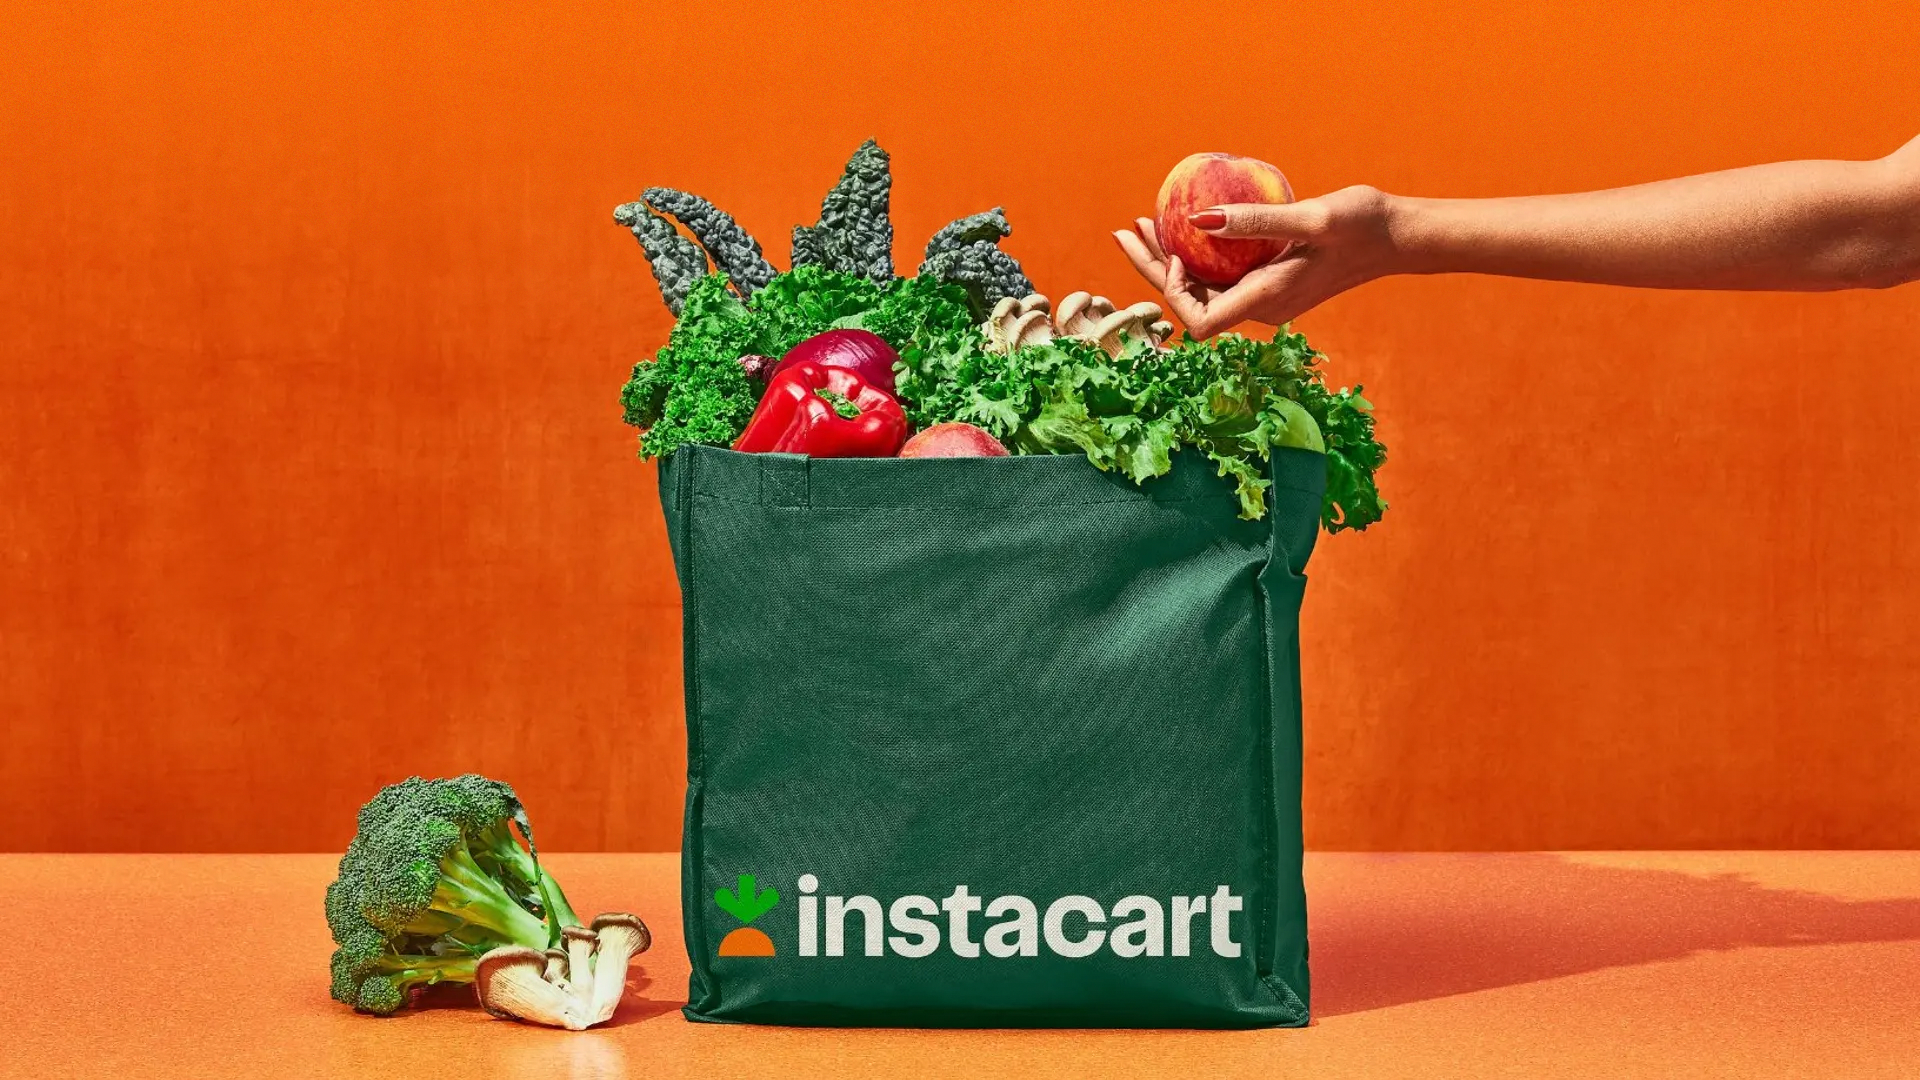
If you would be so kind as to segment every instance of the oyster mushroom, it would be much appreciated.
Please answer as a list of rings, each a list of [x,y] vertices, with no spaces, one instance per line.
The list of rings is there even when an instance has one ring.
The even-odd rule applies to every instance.
[[[596,962],[589,1015],[591,1023],[601,1023],[611,1018],[624,994],[627,969],[632,958],[650,947],[651,935],[644,923],[637,917],[624,913],[605,913],[593,919],[592,929],[597,938]]]
[[[1083,291],[1070,294],[1062,300],[1054,319],[1056,329],[1061,336],[1070,337],[1080,337],[1092,329],[1092,320],[1085,316],[1093,299],[1092,294]]]
[[[1045,295],[1034,293],[1017,300],[1011,297],[1002,298],[996,304],[983,330],[989,350],[1003,353],[1064,338],[1100,345],[1108,354],[1117,355],[1122,348],[1121,333],[1149,341],[1157,349],[1171,333],[1171,324],[1163,320],[1160,306],[1146,301],[1118,311],[1110,300],[1083,291],[1068,294],[1054,311]]]
[[[485,953],[477,962],[475,970],[475,988],[480,1004],[492,1016],[507,1019],[518,1019],[570,1030],[584,1030],[589,1024],[585,1011],[577,1007],[568,991],[547,981],[544,976],[547,959],[544,952],[521,946],[504,946]]]
[[[567,991],[579,1013],[589,1017],[593,990],[592,957],[598,938],[593,931],[581,926],[569,926],[562,931],[568,963]]]
[[[563,986],[567,983],[566,975],[568,958],[564,950],[557,948],[549,948],[542,953],[546,959],[546,965],[543,976],[548,982]]]
[[[1010,349],[1016,349],[1046,343],[1053,339],[1053,327],[1047,312],[1043,309],[1026,311],[1004,333]]]

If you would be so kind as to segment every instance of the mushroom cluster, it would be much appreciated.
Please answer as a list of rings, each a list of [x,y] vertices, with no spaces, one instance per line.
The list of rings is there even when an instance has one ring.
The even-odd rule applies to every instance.
[[[607,913],[594,918],[590,929],[575,926],[562,931],[565,947],[542,951],[521,946],[504,946],[485,953],[476,965],[475,986],[480,1004],[489,1014],[506,1019],[518,1019],[578,1032],[611,1019],[625,991],[627,969],[631,959],[651,946],[650,932],[639,918],[625,913]]]
[[[1035,293],[1020,299],[1004,298],[997,303],[983,328],[991,351],[1006,352],[1063,338],[1097,344],[1110,355],[1117,356],[1123,347],[1123,335],[1150,342],[1158,350],[1171,335],[1174,327],[1162,318],[1162,308],[1150,302],[1141,302],[1119,310],[1106,298],[1076,291],[1063,299],[1055,312],[1046,296]]]

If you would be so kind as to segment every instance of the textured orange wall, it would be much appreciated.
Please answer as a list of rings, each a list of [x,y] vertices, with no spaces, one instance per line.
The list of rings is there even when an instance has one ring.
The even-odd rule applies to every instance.
[[[1167,166],[1190,150],[1227,149],[1276,161],[1305,193],[1358,181],[1430,196],[1592,188],[1784,157],[1880,155],[1920,130],[1919,46],[1906,0],[1869,0],[1824,15],[1804,4],[1439,3],[1377,7],[1320,1],[1279,5],[1021,4],[755,5],[696,15],[666,4],[328,5],[15,6],[0,48],[0,811],[8,849],[300,851],[342,844],[360,799],[396,776],[480,768],[520,785],[551,848],[675,847],[682,773],[676,604],[648,466],[636,462],[614,399],[627,365],[661,343],[668,323],[639,252],[608,212],[652,182],[700,191],[733,212],[780,256],[856,144],[873,134],[896,156],[896,223],[904,262],[950,217],[1004,204],[1016,228],[1010,245],[1045,291],[1145,296],[1105,233],[1148,205]],[[1672,295],[1471,279],[1389,281],[1331,303],[1300,325],[1381,403],[1392,511],[1382,529],[1322,547],[1307,616],[1309,839],[1318,848],[1920,846],[1920,483],[1920,289],[1826,297]]]

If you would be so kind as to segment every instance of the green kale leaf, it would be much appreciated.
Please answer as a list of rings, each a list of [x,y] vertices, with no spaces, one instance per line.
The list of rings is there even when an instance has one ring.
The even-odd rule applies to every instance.
[[[613,215],[615,222],[629,229],[644,251],[666,304],[675,315],[680,314],[689,291],[697,281],[708,273],[707,257],[700,247],[680,234],[671,222],[653,212],[642,202],[631,202],[617,207]]]
[[[663,187],[653,187],[643,193],[643,201],[653,209],[675,218],[692,233],[719,273],[725,274],[743,295],[750,295],[762,287],[774,276],[775,270],[765,258],[759,243],[730,216],[699,196]]]
[[[1017,261],[997,248],[999,240],[1010,235],[1011,231],[1002,207],[961,218],[943,227],[929,240],[918,273],[919,277],[953,282],[965,290],[976,318],[984,318],[1001,298],[1021,298],[1033,292],[1034,288]]]
[[[888,154],[870,139],[854,153],[837,184],[824,199],[818,224],[793,228],[792,267],[819,266],[827,270],[864,277],[880,285],[893,280],[892,248],[893,230],[889,215],[891,179]]]
[[[652,360],[636,364],[621,394],[625,421],[642,429],[641,455],[661,456],[686,443],[729,445],[736,439],[757,406],[761,388],[748,378],[738,359],[743,355],[766,353],[766,328],[731,291],[724,275],[704,276],[690,288],[667,346]]]

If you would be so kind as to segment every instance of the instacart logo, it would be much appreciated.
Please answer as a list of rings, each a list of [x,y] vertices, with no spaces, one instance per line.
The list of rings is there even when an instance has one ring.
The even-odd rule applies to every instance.
[[[721,940],[718,956],[775,956],[775,945],[767,934],[749,925],[775,907],[780,899],[775,888],[758,889],[755,875],[743,873],[739,876],[734,890],[719,889],[714,896],[715,904],[743,924],[730,932]]]
[[[962,958],[1036,957],[1043,951],[1062,958],[1082,958],[1105,952],[1121,958],[1190,957],[1206,951],[1223,958],[1239,958],[1243,944],[1235,939],[1236,916],[1243,917],[1244,899],[1224,884],[1192,895],[1127,895],[1108,906],[1087,895],[1066,895],[1041,903],[1022,895],[982,896],[960,883],[947,896],[906,895],[887,903],[872,895],[827,894],[815,873],[798,876],[797,949],[799,958],[848,956],[924,958],[943,948]],[[780,894],[773,888],[759,889],[754,875],[740,874],[735,889],[715,892],[716,905],[743,924],[726,935],[719,945],[718,956],[774,956],[775,944],[765,932],[748,925],[777,906]]]

